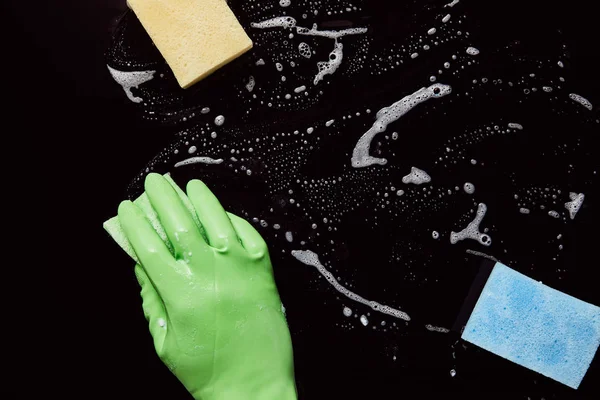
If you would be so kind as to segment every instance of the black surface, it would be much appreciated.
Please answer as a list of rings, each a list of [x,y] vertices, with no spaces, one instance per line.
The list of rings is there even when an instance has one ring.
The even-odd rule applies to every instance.
[[[144,121],[106,71],[105,50],[110,46],[110,34],[124,8],[123,1],[71,1],[39,4],[34,12],[29,5],[14,2],[8,11],[14,25],[14,58],[22,62],[12,75],[17,82],[15,100],[25,112],[32,130],[52,135],[49,141],[64,151],[52,154],[52,172],[61,176],[61,183],[53,188],[56,193],[65,188],[73,191],[58,196],[57,203],[80,203],[69,210],[69,230],[82,240],[75,263],[61,268],[71,292],[61,292],[64,308],[74,326],[63,346],[73,347],[77,356],[56,368],[57,377],[81,397],[97,395],[146,399],[189,398],[184,389],[160,362],[153,351],[130,262],[100,228],[101,222],[114,215],[118,202],[128,195],[126,189],[133,176],[170,141],[159,127]],[[598,393],[598,361],[593,364],[580,389],[575,391],[482,351],[461,351],[458,344],[458,376],[451,380],[447,372],[454,343],[443,337],[434,337],[416,328],[405,335],[372,337],[353,332],[341,335],[335,330],[328,331],[329,310],[315,300],[303,298],[295,304],[294,295],[307,292],[298,279],[305,273],[307,281],[315,277],[297,269],[288,277],[279,278],[291,291],[282,295],[289,310],[300,310],[290,322],[294,336],[298,387],[302,399],[383,397],[428,398],[432,394],[479,398],[559,399],[594,398]],[[597,29],[591,5],[582,2],[554,5],[537,2],[476,2],[477,11],[487,23],[482,30],[482,47],[513,35],[519,38],[538,36],[545,26],[560,25],[570,52],[570,67],[579,72],[571,77],[570,85],[600,89],[598,75]],[[598,305],[597,285],[595,280],[597,204],[592,192],[586,200],[593,202],[584,218],[576,219],[569,233],[569,259],[573,272],[562,290]],[[450,303],[460,305],[471,283],[463,280]],[[383,359],[375,350],[384,347],[388,354],[398,354],[399,360]],[[552,281],[552,271],[538,271],[544,281]],[[514,240],[534,240],[523,228],[523,235]],[[543,138],[538,138],[531,146],[543,146]],[[518,257],[535,259],[536,255],[514,255]],[[331,296],[333,308],[341,305]],[[486,190],[483,181],[477,190]],[[302,327],[304,323],[312,324],[311,329]],[[357,239],[355,246],[366,243]],[[476,264],[469,270],[475,275]],[[366,238],[375,243],[378,237]],[[31,84],[18,85],[25,80]]]

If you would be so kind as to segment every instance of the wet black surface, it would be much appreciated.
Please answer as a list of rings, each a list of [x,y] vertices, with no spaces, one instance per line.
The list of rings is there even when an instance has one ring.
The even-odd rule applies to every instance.
[[[593,50],[593,27],[582,3],[560,8],[535,4],[461,4],[452,10],[453,18],[465,12],[470,39],[462,38],[383,75],[372,76],[373,65],[351,72],[347,70],[360,39],[343,37],[345,59],[339,70],[322,81],[323,93],[291,106],[266,107],[249,98],[244,86],[251,73],[266,93],[277,93],[279,82],[269,38],[261,40],[262,30],[246,30],[259,47],[185,93],[177,88],[159,56],[131,14],[122,17],[123,2],[72,3],[69,8],[53,8],[40,21],[12,7],[30,37],[23,56],[37,58],[30,71],[44,71],[41,117],[63,129],[70,156],[57,161],[66,179],[78,179],[97,216],[94,228],[113,215],[120,199],[140,193],[136,182],[125,188],[157,153],[173,143],[183,150],[176,156],[170,150],[149,165],[159,172],[170,172],[179,184],[196,177],[206,181],[228,209],[246,217],[266,220],[270,227],[261,230],[269,245],[293,337],[299,394],[303,399],[382,397],[428,398],[430,394],[484,397],[547,399],[593,398],[596,392],[597,360],[577,392],[459,340],[453,335],[427,331],[424,324],[451,327],[482,259],[465,253],[467,248],[494,255],[513,268],[583,300],[600,305],[594,278],[597,209],[598,131],[598,55]],[[95,337],[84,345],[101,351],[85,358],[101,370],[78,383],[133,398],[187,398],[187,393],[155,356],[142,312],[130,261],[102,231],[90,237],[99,253],[87,261],[94,272],[80,292],[95,299],[93,313]],[[423,103],[374,140],[371,153],[388,158],[388,165],[351,169],[349,158],[358,139],[372,124],[375,112],[421,87],[452,53],[464,53],[467,44],[481,49],[476,67],[438,82],[453,86],[453,95]],[[391,43],[411,43],[406,37],[428,29],[444,2],[404,3],[392,6],[374,0],[347,19],[354,26],[369,26],[369,56],[385,54]],[[249,177],[236,163],[173,168],[173,163],[189,157],[179,131],[198,132],[199,155],[229,158],[228,150],[247,139],[262,138],[315,126],[317,130],[309,139],[314,148],[302,154],[301,166],[288,177],[272,173],[272,166],[291,168],[285,157],[269,151],[270,145],[258,145],[244,165],[254,172]],[[292,249],[313,249],[342,282],[364,297],[399,308],[413,317],[411,323],[385,316],[341,296],[310,268],[288,255]],[[132,104],[106,70],[106,62],[122,70],[158,69],[167,77],[147,82],[136,95],[158,98],[156,107]],[[447,237],[471,221],[478,201],[489,207],[480,228],[488,227],[493,243],[488,248],[469,239],[452,246]],[[527,76],[534,70],[536,87],[564,75],[564,88],[549,95],[511,90],[505,84]],[[520,122],[526,129],[488,137],[478,145],[447,141],[480,128],[506,127],[509,122]],[[421,188],[400,183],[413,164],[432,175],[431,195],[424,197]],[[327,58],[333,43],[329,40],[314,44],[319,53],[296,69],[296,77],[313,77],[315,61]],[[342,176],[344,181],[324,195],[293,182],[297,180],[333,179]],[[572,221],[563,206],[570,191],[586,193],[584,205]],[[203,128],[219,113],[227,118],[217,140],[205,142]],[[298,156],[301,144],[293,136],[272,142],[288,146],[287,157]],[[435,163],[448,146],[464,152],[455,163]],[[581,93],[594,104],[593,114],[567,97],[569,92]],[[317,206],[321,198],[331,199],[345,215],[337,217]],[[523,199],[530,190],[531,215],[521,215],[514,194]],[[212,112],[182,121],[167,112],[186,115],[207,105]],[[245,28],[255,19],[232,1],[233,7]],[[490,84],[472,88],[471,80],[489,76]],[[472,196],[463,192],[462,183],[469,181],[477,188]],[[344,124],[341,116],[359,111],[362,116]],[[289,207],[289,188],[303,208]],[[110,42],[114,27],[121,29],[122,41]],[[285,10],[301,22],[302,7]],[[369,324],[366,328],[354,316],[369,313]],[[566,216],[565,220],[548,217],[551,208]],[[398,142],[382,138],[394,131],[401,133]],[[286,242],[283,232],[294,231],[294,243]],[[338,122],[327,131],[323,123],[334,117]],[[342,315],[344,305],[354,310],[350,319]],[[328,218],[337,231],[327,231],[323,218]],[[320,14],[314,22],[325,25],[329,17]],[[357,199],[359,206],[349,210],[348,198]],[[268,65],[258,68],[253,62],[263,57]],[[431,230],[440,231],[440,240],[431,239]],[[399,198],[389,187],[407,191]],[[545,188],[558,199],[543,198]],[[504,85],[493,85],[492,79],[503,79]],[[148,120],[152,110],[159,120]],[[455,194],[438,198],[449,189]],[[73,364],[64,374],[80,368]],[[558,70],[558,59],[567,67]],[[89,173],[91,180],[78,178]]]

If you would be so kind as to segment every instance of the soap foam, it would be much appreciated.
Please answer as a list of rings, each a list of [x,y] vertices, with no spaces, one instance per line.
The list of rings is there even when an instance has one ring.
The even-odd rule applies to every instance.
[[[487,210],[487,206],[483,203],[479,203],[476,215],[473,221],[469,223],[467,227],[457,233],[452,230],[450,237],[450,242],[454,244],[465,239],[471,239],[476,240],[480,243],[486,246],[490,246],[492,241],[490,236],[486,234],[479,232],[479,226],[482,220],[485,215]]]
[[[258,22],[253,22],[250,24],[252,28],[263,29],[280,27],[283,28],[292,28],[296,26],[296,21],[293,17],[285,16],[281,16]]]
[[[434,326],[430,324],[428,324],[424,327],[428,330],[434,332],[444,333],[448,333],[449,331],[449,329],[442,327]]]
[[[324,62],[322,61],[317,63],[318,71],[313,82],[315,86],[323,79],[325,75],[329,75],[334,73],[338,68],[341,64],[343,57],[343,45],[336,40],[333,51],[329,55],[329,60]]]
[[[517,123],[510,123],[509,122],[508,127],[514,129],[523,130],[523,126],[521,124]]]
[[[467,54],[470,55],[474,56],[479,54],[480,53],[478,49],[473,47],[468,47],[466,51]]]
[[[223,162],[223,160],[219,158],[220,159],[214,159],[210,157],[206,157],[202,156],[203,157],[192,157],[182,161],[176,163],[174,166],[177,167],[193,164],[197,163],[212,164],[219,164]]]
[[[247,92],[252,92],[255,86],[255,78],[252,76],[250,76],[247,84],[246,85],[246,89],[249,91]]]
[[[306,43],[305,42],[301,42],[298,46],[299,51],[300,55],[306,58],[311,58],[312,54],[310,46]]]
[[[578,194],[574,192],[570,192],[569,196],[571,200],[571,201],[565,203],[565,207],[568,211],[569,213],[570,219],[574,219],[581,206],[583,203],[585,196],[583,193]]]
[[[293,243],[293,233],[291,231],[287,231],[285,234],[285,237],[287,241],[291,243],[292,241]]]
[[[592,103],[590,101],[583,97],[577,94],[573,93],[569,94],[569,96],[572,100],[580,104],[589,110],[593,109]]]
[[[355,146],[351,160],[352,167],[361,168],[375,164],[384,165],[388,161],[384,158],[380,158],[369,156],[370,145],[373,138],[379,133],[384,132],[389,124],[396,121],[417,105],[422,103],[432,98],[439,98],[451,93],[451,87],[442,83],[437,83],[427,87],[423,87],[389,106],[380,109],[376,114],[376,120],[370,129],[362,135]]]
[[[134,95],[131,91],[132,88],[138,88],[140,85],[153,79],[156,72],[152,70],[144,71],[130,71],[126,72],[117,70],[107,65],[108,70],[115,81],[120,85],[121,85],[128,99],[135,103],[141,103],[143,99]]]
[[[369,30],[366,28],[353,28],[336,31],[326,30],[318,30],[316,24],[313,24],[313,27],[310,29],[303,27],[296,27],[297,33],[301,35],[316,36],[324,37],[332,39],[337,39],[349,35],[364,34]]]
[[[363,326],[367,326],[369,322],[367,317],[365,315],[361,315],[360,317],[360,321]]]
[[[554,218],[560,218],[560,214],[556,211],[554,210],[550,210],[549,212],[548,210],[548,215]]]
[[[444,9],[446,7],[452,7],[458,3],[459,3],[460,0],[451,0],[453,1],[449,3],[444,5]]]
[[[225,121],[225,117],[222,115],[218,115],[215,119],[214,121],[215,125],[219,126],[223,125],[224,121]]]
[[[431,178],[426,172],[420,169],[413,166],[411,168],[411,172],[403,177],[402,180],[403,183],[407,184],[411,183],[417,185],[430,182]]]
[[[463,187],[464,191],[468,194],[473,194],[475,190],[475,186],[472,183],[466,182]]]
[[[293,250],[291,253],[296,259],[307,265],[315,267],[335,289],[347,297],[357,302],[370,307],[374,310],[403,320],[410,321],[410,317],[405,312],[398,310],[386,305],[383,305],[375,301],[372,301],[365,299],[359,295],[352,292],[339,283],[334,277],[320,262],[317,254],[309,250]]]

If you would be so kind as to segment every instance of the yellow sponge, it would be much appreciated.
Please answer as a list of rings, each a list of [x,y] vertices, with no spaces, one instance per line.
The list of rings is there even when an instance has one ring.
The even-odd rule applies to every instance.
[[[187,88],[252,48],[252,42],[224,0],[127,0],[130,6],[172,70],[181,88]]]

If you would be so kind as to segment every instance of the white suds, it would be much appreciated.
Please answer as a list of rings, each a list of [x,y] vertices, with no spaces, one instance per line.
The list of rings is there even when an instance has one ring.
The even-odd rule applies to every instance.
[[[313,81],[314,85],[316,85],[323,79],[325,75],[329,75],[334,73],[338,68],[341,64],[343,57],[343,47],[342,43],[338,43],[336,40],[333,51],[329,55],[329,60],[325,62],[321,61],[317,63],[318,72]]]
[[[483,203],[479,203],[476,215],[473,221],[469,223],[467,227],[457,233],[453,231],[451,232],[450,239],[451,244],[455,244],[459,241],[466,239],[471,239],[476,240],[480,243],[486,246],[490,246],[492,241],[490,236],[484,233],[479,232],[479,226],[482,220],[485,215],[487,210],[487,206]]]
[[[496,258],[494,257],[485,253],[469,249],[468,250],[467,248],[466,253],[478,256],[489,259],[496,262],[501,262]]]
[[[302,27],[296,27],[297,33],[301,35],[313,36],[317,36],[324,37],[332,39],[337,39],[344,36],[351,35],[362,34],[367,32],[368,28],[353,28],[336,31],[324,30],[318,30],[316,24],[313,24],[313,27],[310,29]]]
[[[521,124],[517,123],[510,123],[509,122],[508,127],[514,129],[523,130],[523,126]]]
[[[463,187],[464,191],[468,194],[473,194],[475,190],[475,186],[472,183],[466,182]]]
[[[402,191],[401,189],[396,192],[397,196],[401,196],[405,193],[403,189]]]
[[[548,210],[548,215],[554,218],[560,218],[560,214],[556,211],[554,210],[550,210],[549,212]]]
[[[352,314],[352,310],[348,307],[344,307],[343,311],[343,315],[347,317],[350,317]]]
[[[360,322],[361,322],[363,326],[367,326],[369,322],[367,317],[365,315],[361,315],[360,318]]]
[[[402,178],[402,182],[406,184],[412,183],[416,185],[421,185],[419,184],[427,183],[431,181],[431,177],[424,171],[420,169],[413,166],[410,173],[406,175]]]
[[[589,110],[591,110],[594,108],[593,107],[590,101],[583,97],[577,94],[572,93],[568,95],[572,100],[580,104]]]
[[[451,93],[451,87],[442,83],[437,83],[427,87],[423,87],[389,106],[380,109],[376,114],[376,120],[370,129],[361,136],[354,148],[351,163],[353,167],[358,168],[369,166],[375,164],[384,165],[388,161],[384,158],[380,158],[369,156],[370,145],[373,138],[379,133],[384,132],[389,124],[396,121],[417,105],[422,103],[432,98],[439,98]]]
[[[310,46],[306,43],[305,42],[301,42],[298,46],[299,51],[300,55],[301,55],[306,58],[311,58],[312,54]]]
[[[473,47],[468,47],[466,51],[467,54],[470,55],[474,56],[479,54],[480,53],[478,49]]]
[[[410,317],[404,312],[379,303],[378,302],[365,299],[342,286],[334,277],[320,262],[317,254],[309,250],[293,250],[291,253],[296,259],[307,265],[315,267],[327,280],[334,288],[347,297],[355,301],[370,307],[374,310],[403,320],[410,321]]]
[[[334,122],[336,120],[332,119],[330,120],[329,120],[325,123],[326,127],[330,127]]]
[[[436,231],[432,231],[432,238],[434,239],[438,239],[439,237],[439,233]]]
[[[220,159],[214,159],[210,157],[192,157],[176,163],[174,166],[177,167],[198,163],[211,164],[219,164],[223,162],[223,160],[219,158]]]
[[[447,15],[443,17],[442,22],[445,23],[449,21],[451,17],[450,13],[449,15],[448,13]]]
[[[306,90],[306,86],[305,85],[301,85],[303,86],[296,87],[294,90],[295,93],[299,93],[305,90]]]
[[[427,31],[428,35],[432,35],[436,33],[436,28],[431,28]]]
[[[287,7],[291,4],[291,0],[279,0],[279,3],[281,7]]]
[[[206,114],[210,112],[210,108],[209,107],[205,107],[201,109],[201,114]]]
[[[428,324],[424,327],[428,330],[434,332],[444,333],[448,333],[449,331],[449,329],[442,327],[434,326],[430,324]]]
[[[411,54],[411,58],[413,59],[417,58],[419,54],[416,52]]]
[[[285,237],[287,241],[291,243],[292,241],[293,243],[293,235],[291,231],[287,231],[285,234]]]
[[[522,206],[519,210],[520,213],[525,214],[530,214],[530,210],[527,208],[523,208]]]
[[[569,195],[571,201],[565,203],[565,207],[568,211],[569,213],[570,219],[574,219],[581,206],[583,203],[585,196],[583,193],[578,194],[574,192],[570,192]]]
[[[249,79],[248,83],[246,85],[246,89],[249,91],[247,92],[252,92],[255,86],[255,80],[253,76],[250,76]]]
[[[296,26],[296,21],[293,17],[285,16],[280,16],[282,17],[277,17],[266,20],[259,22],[253,22],[249,25],[254,28],[262,29],[279,27],[284,28],[291,28]]]
[[[257,60],[255,64],[255,65],[260,66],[265,65],[265,63],[264,59],[260,58],[262,59]]]
[[[120,85],[121,85],[129,100],[135,103],[139,103],[143,101],[142,98],[133,95],[131,91],[132,88],[138,88],[142,84],[153,79],[156,71],[149,70],[147,71],[135,71],[127,72],[114,69],[107,65],[107,67],[114,80]]]
[[[452,2],[445,5],[444,4],[444,8],[447,7],[452,7],[458,3],[459,3],[460,0],[452,0]]]
[[[222,115],[218,115],[215,119],[214,121],[215,125],[219,126],[223,125],[224,121],[225,121],[225,117]]]
[[[349,35],[362,34],[367,32],[367,28],[353,28],[336,31],[324,30],[318,30],[316,22],[310,29],[304,27],[296,26],[296,20],[288,16],[282,16],[259,22],[250,23],[253,28],[271,28],[275,27],[288,28],[296,27],[296,34],[310,36],[317,36],[334,39],[335,43],[333,51],[330,53],[328,62],[317,62],[318,72],[314,79],[315,85],[322,80],[325,75],[332,74],[337,70],[341,63],[343,56],[343,45],[337,42],[337,39]],[[310,48],[307,44],[299,44],[299,52],[305,57],[310,58],[311,55]]]

